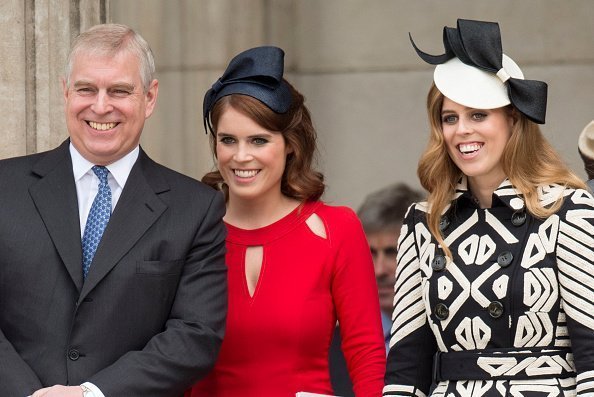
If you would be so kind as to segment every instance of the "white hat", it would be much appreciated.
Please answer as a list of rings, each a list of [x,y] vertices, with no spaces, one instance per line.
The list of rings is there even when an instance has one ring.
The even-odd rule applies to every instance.
[[[495,22],[490,22],[458,19],[456,28],[443,27],[444,55],[431,55],[422,51],[417,47],[409,34],[412,45],[419,56],[426,62],[436,66],[434,74],[434,81],[440,92],[453,101],[469,107],[489,109],[505,106],[510,104],[532,121],[541,124],[545,122],[547,98],[547,84],[541,81],[526,80],[517,64],[510,58],[503,55],[499,25]]]
[[[434,82],[441,93],[451,100],[464,106],[480,109],[492,109],[501,107],[511,104],[506,83],[510,77],[523,80],[524,76],[518,65],[509,57],[503,54],[502,61],[503,67],[499,73],[494,74],[466,64],[456,57],[436,66],[434,73]]]

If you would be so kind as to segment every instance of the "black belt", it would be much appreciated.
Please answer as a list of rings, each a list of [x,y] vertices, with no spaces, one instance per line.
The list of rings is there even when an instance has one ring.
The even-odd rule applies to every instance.
[[[553,348],[529,348],[491,349],[467,351],[439,352],[435,354],[433,361],[433,382],[448,380],[504,380],[527,379],[562,378],[575,377],[575,370],[571,348]]]

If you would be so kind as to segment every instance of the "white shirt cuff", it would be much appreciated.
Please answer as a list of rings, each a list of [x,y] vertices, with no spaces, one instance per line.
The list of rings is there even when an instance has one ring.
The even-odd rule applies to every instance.
[[[89,397],[105,397],[105,396],[98,387],[93,384],[89,382],[86,382],[81,385],[87,386],[86,387],[91,390],[91,396]]]

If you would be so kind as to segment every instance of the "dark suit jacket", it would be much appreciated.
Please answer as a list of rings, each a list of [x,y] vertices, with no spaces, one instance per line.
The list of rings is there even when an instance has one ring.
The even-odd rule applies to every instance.
[[[329,368],[332,387],[335,395],[343,397],[354,397],[354,393],[351,379],[348,370],[347,364],[341,348],[341,340],[340,329],[337,325],[334,330],[333,337],[329,351]]]
[[[23,397],[39,388],[56,384],[77,385],[87,380],[98,386],[107,397],[165,397],[181,395],[185,389],[207,373],[215,362],[223,335],[226,312],[226,268],[224,260],[226,231],[221,219],[224,214],[224,201],[222,195],[198,182],[155,163],[141,150],[106,229],[85,283],[82,276],[81,238],[76,191],[67,141],[57,149],[39,154],[0,161],[0,397]]]

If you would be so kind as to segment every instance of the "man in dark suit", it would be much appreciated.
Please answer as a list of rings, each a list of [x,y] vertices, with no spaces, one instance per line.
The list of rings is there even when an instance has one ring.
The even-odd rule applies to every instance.
[[[226,312],[226,287],[224,201],[220,194],[198,182],[155,163],[138,146],[145,119],[152,114],[158,94],[158,81],[153,79],[154,65],[150,49],[142,37],[123,25],[99,25],[77,37],[70,55],[63,88],[69,140],[50,152],[0,161],[0,396],[7,397],[81,397],[176,397],[208,372],[215,363],[223,335]]]

